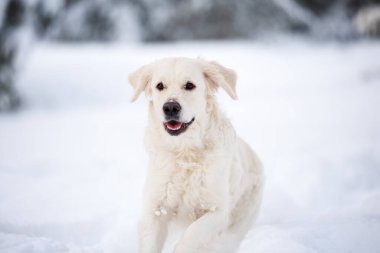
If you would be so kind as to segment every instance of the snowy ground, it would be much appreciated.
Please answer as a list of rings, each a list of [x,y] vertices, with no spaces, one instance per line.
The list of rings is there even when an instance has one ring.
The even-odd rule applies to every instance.
[[[222,91],[218,95],[220,103],[233,122],[239,134],[252,145],[264,161],[267,180],[262,211],[256,226],[241,245],[240,253],[287,252],[297,253],[322,252],[380,252],[380,43],[368,42],[345,45],[285,41],[271,44],[238,42],[153,45],[83,45],[79,46],[37,45],[25,65],[18,85],[26,100],[25,109],[16,114],[0,115],[0,253],[33,252],[55,253],[60,252],[137,252],[136,223],[139,215],[141,194],[147,160],[142,141],[146,117],[146,105],[143,97],[133,104],[127,102],[132,92],[127,82],[127,74],[142,64],[164,56],[180,55],[213,59],[237,70],[239,76],[238,89],[240,100],[232,102]]]

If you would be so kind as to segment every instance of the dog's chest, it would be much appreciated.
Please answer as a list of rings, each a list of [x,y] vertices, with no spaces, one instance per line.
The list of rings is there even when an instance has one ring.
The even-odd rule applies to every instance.
[[[215,209],[214,204],[212,191],[209,183],[210,179],[205,167],[205,162],[194,162],[177,160],[173,165],[172,163],[171,173],[168,174],[167,181],[165,185],[166,198],[165,205],[171,210],[174,215],[180,216],[184,216],[187,218],[194,219],[198,218],[206,212]]]

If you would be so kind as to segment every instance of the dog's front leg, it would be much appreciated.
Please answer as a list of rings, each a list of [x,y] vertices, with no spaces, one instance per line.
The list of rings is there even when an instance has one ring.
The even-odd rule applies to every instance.
[[[226,210],[217,210],[213,211],[210,211],[194,222],[188,227],[183,236],[174,249],[174,253],[191,253],[210,252],[207,247],[210,246],[210,240],[226,227],[228,220],[228,216]]]
[[[202,196],[207,203],[203,203],[205,213],[191,224],[186,230],[183,236],[174,249],[174,253],[195,253],[210,252],[211,241],[222,231],[225,230],[228,225],[229,219],[229,197],[228,174],[227,167],[223,166],[221,159],[208,167],[208,171],[204,173],[205,177],[200,180],[199,184],[206,190]]]
[[[166,193],[167,178],[165,175],[165,171],[162,167],[158,171],[154,165],[154,164],[158,164],[151,161],[149,166],[148,173],[144,189],[144,200],[143,213],[139,225],[139,253],[161,253],[167,234],[169,218],[167,206],[165,205],[166,201],[166,195],[162,193]]]
[[[146,213],[142,218],[140,222],[139,231],[139,235],[140,253],[160,253],[164,244],[167,234],[167,225],[168,221],[166,216],[158,216],[153,213]]]

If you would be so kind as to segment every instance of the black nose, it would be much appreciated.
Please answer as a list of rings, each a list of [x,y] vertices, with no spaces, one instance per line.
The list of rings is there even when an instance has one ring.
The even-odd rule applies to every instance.
[[[163,110],[165,115],[168,117],[177,117],[181,109],[181,107],[179,103],[177,102],[166,102],[163,106]]]

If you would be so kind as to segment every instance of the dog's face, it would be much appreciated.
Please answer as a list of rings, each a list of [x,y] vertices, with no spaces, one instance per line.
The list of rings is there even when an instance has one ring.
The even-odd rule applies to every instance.
[[[152,73],[151,80],[149,87],[151,93],[155,114],[161,121],[165,130],[172,136],[177,136],[185,132],[195,120],[204,117],[206,110],[206,84],[200,66],[192,60],[186,59],[176,60],[178,59],[170,59],[157,64]]]
[[[218,86],[224,88],[231,97],[236,99],[235,87],[236,77],[235,73],[231,70],[223,67],[217,63],[205,61],[200,59],[178,58],[167,58],[144,66],[129,76],[130,82],[135,89],[135,94],[131,101],[134,101],[143,90],[152,100],[152,109],[156,120],[160,121],[163,130],[171,136],[177,136],[185,134],[205,122],[208,113],[207,106],[207,100],[212,97]]]

